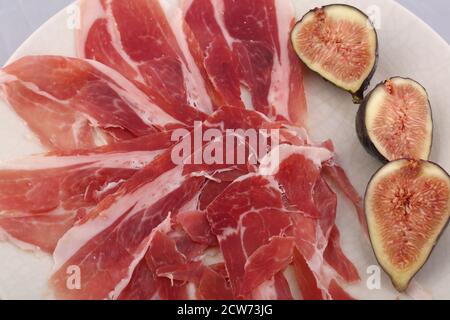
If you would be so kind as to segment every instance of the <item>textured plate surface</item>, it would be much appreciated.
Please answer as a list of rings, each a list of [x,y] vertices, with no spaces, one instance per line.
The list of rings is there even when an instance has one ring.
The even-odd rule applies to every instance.
[[[379,67],[370,88],[386,78],[397,75],[416,79],[426,87],[430,96],[434,115],[435,133],[432,160],[441,164],[446,170],[450,172],[450,149],[446,142],[450,136],[450,109],[448,105],[449,92],[446,88],[450,80],[450,47],[427,25],[395,2],[390,0],[340,1],[354,5],[364,11],[375,20],[380,43],[380,53]],[[360,145],[355,134],[354,124],[357,107],[351,103],[351,97],[311,73],[306,74],[306,86],[309,108],[309,128],[314,140],[332,138],[337,148],[339,161],[344,166],[361,195],[372,175],[381,165],[371,158]],[[26,253],[7,243],[0,243],[0,299],[24,299],[51,298],[46,282],[52,270],[52,259],[42,254]],[[362,280],[360,284],[347,288],[358,299],[393,299],[401,297],[393,288],[385,275],[381,272],[381,284],[378,289],[366,284],[376,284],[377,266],[371,247],[363,235],[351,206],[339,194],[338,223],[341,230],[344,250],[359,269]],[[74,35],[77,17],[77,8],[72,6],[51,19],[23,44],[10,60],[14,60],[21,56],[33,54],[56,54],[74,56]],[[37,141],[23,123],[10,109],[7,105],[0,101],[0,161],[15,158],[42,151]],[[427,264],[417,276],[416,280],[433,298],[450,299],[450,258],[450,230],[446,230]],[[299,18],[311,8],[331,3],[329,1],[293,0]]]

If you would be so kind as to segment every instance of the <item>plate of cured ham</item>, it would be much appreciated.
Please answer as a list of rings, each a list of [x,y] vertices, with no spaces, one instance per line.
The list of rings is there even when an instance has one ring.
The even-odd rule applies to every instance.
[[[0,73],[0,140],[0,299],[359,299],[448,298],[450,232],[444,232],[431,257],[404,292],[399,293],[379,265],[369,242],[362,200],[368,183],[381,164],[365,152],[354,131],[357,108],[348,94],[319,77],[302,63],[291,44],[291,32],[296,22],[312,8],[328,5],[328,1],[300,0],[81,0],[53,17],[20,47]],[[427,89],[434,115],[434,143],[431,159],[450,170],[450,150],[443,145],[450,134],[448,100],[442,84],[450,83],[450,47],[428,26],[392,0],[342,1],[357,7],[371,18],[378,37],[378,67],[370,86],[395,75],[419,80]],[[252,132],[267,144],[252,146]]]

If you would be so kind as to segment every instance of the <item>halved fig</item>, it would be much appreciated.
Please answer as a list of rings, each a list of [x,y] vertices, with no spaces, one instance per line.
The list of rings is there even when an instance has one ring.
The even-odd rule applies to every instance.
[[[362,11],[352,6],[340,4],[334,4],[310,10],[295,26],[291,34],[291,41],[298,56],[308,67],[335,85],[351,93],[355,103],[360,103],[363,98],[364,92],[369,85],[376,68],[378,56],[378,43],[377,34],[371,21]]]
[[[428,161],[403,159],[388,163],[375,174],[368,186],[365,198],[365,209],[371,242],[376,256],[380,265],[388,274],[397,290],[402,291],[406,290],[412,277],[422,268],[448,222],[450,214],[450,177],[441,167]]]
[[[356,120],[356,128],[359,139],[368,152],[385,162],[404,158],[428,160],[431,150],[433,134],[432,112],[427,93],[423,86],[414,80],[398,77],[394,77],[379,84],[364,100],[359,109]]]

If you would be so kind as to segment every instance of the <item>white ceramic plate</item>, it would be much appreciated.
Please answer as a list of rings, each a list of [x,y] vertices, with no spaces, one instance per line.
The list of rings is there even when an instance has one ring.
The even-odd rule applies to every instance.
[[[426,24],[392,0],[343,1],[356,6],[375,19],[380,43],[379,53],[380,57],[378,69],[371,86],[389,77],[398,75],[414,78],[426,87],[430,96],[434,115],[435,134],[432,160],[442,165],[446,170],[450,171],[450,149],[447,141],[450,136],[450,113],[448,85],[450,81],[450,47]],[[309,127],[314,140],[332,138],[337,148],[339,160],[362,195],[372,174],[379,168],[380,164],[371,158],[360,145],[355,134],[354,123],[357,107],[352,104],[350,96],[327,83],[315,75],[308,73],[306,77],[306,88],[310,112]],[[7,243],[0,243],[0,299],[33,299],[52,298],[46,284],[52,269],[52,259],[42,254],[26,253]],[[352,206],[339,194],[338,223],[342,233],[342,242],[344,250],[359,269],[362,279],[361,283],[347,289],[356,297],[362,299],[394,299],[400,296],[394,289],[382,271],[380,289],[368,289],[367,282],[373,280],[368,272],[373,272],[373,266],[377,265],[370,246],[363,236]],[[70,56],[74,55],[74,27],[76,23],[76,7],[72,6],[56,15],[28,39],[13,56],[10,61],[26,55],[35,54],[56,54]],[[42,151],[36,139],[23,123],[4,103],[0,102],[0,160],[11,159]],[[417,276],[416,280],[433,298],[450,299],[450,230],[446,231],[427,264]],[[331,1],[316,0],[294,0],[299,18],[311,8],[327,4]]]

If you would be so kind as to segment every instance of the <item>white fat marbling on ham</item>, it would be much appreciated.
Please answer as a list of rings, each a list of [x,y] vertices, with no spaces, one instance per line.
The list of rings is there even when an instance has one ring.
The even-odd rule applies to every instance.
[[[116,300],[131,281],[134,272],[139,263],[144,259],[147,252],[150,246],[156,232],[169,233],[171,230],[171,220],[172,218],[170,213],[165,220],[158,226],[156,227],[148,237],[148,238],[143,241],[140,247],[136,250],[135,257],[130,265],[128,269],[128,273],[127,277],[121,280],[117,285],[113,291],[109,295],[110,300]]]
[[[236,40],[230,35],[225,25],[224,17],[224,13],[225,9],[223,0],[212,0],[212,3],[215,9],[215,16],[216,20],[229,47],[232,48],[233,44]]]
[[[278,298],[275,286],[275,279],[271,279],[266,281],[255,289],[253,292],[253,298],[256,300],[267,300],[265,301],[277,300]]]
[[[68,106],[68,101],[59,99],[45,91],[41,90],[36,84],[30,82],[24,81],[23,81],[16,76],[8,73],[4,70],[0,70],[0,86],[2,86],[8,83],[17,82],[19,82],[25,87],[29,90],[39,95],[57,103]],[[8,99],[7,98],[2,91],[2,96],[3,96],[6,101]]]
[[[35,170],[43,170],[51,168],[64,168],[72,166],[76,166],[82,168],[96,167],[97,168],[125,168],[138,169],[142,168],[153,160],[162,151],[135,151],[131,152],[101,154],[85,155],[78,155],[62,157],[56,156],[34,156],[12,161],[0,162],[0,170],[22,170],[26,171]]]
[[[281,163],[290,156],[294,154],[300,154],[311,160],[316,166],[321,167],[323,163],[333,158],[333,153],[327,149],[319,147],[299,146],[292,146],[283,144],[275,147],[270,153],[261,160],[261,165],[258,172],[262,175],[269,176],[274,175],[278,172],[280,163]]]
[[[213,111],[213,107],[207,92],[204,80],[189,49],[188,41],[187,41],[186,36],[183,31],[183,12],[177,5],[165,3],[166,4],[162,6],[165,11],[167,19],[171,27],[183,56],[184,63],[182,64],[186,87],[190,104],[195,106],[200,110],[210,115]]]
[[[0,242],[8,242],[20,249],[27,252],[31,252],[37,254],[42,254],[41,249],[37,246],[22,241],[15,238],[2,228],[0,228]]]
[[[275,108],[277,114],[282,116],[286,119],[290,119],[289,108],[289,98],[290,92],[285,88],[290,82],[290,75],[291,71],[289,53],[289,49],[291,25],[294,18],[294,9],[290,1],[280,0],[275,0],[278,28],[278,33],[280,44],[280,55],[275,55],[275,59],[272,72],[272,79],[268,98],[269,104]]]
[[[105,212],[84,224],[75,226],[65,234],[59,242],[54,254],[54,259],[55,263],[54,268],[55,271],[59,270],[65,263],[71,257],[90,240],[110,226],[126,212],[130,203],[136,203],[133,210],[128,213],[127,218],[131,217],[149,203],[154,203],[159,199],[168,194],[172,191],[178,188],[183,180],[182,175],[182,167],[176,167],[162,175],[146,185],[130,193],[125,194],[116,202],[109,207]]]
[[[107,21],[108,31],[112,41],[112,45],[123,60],[127,62],[131,68],[135,71],[135,80],[143,82],[144,80],[138,69],[139,65],[130,58],[124,49],[121,43],[120,36],[115,26],[116,22],[112,12],[111,4],[111,0],[106,0],[106,10],[102,5],[100,0],[89,0],[87,1],[81,1],[80,8],[82,15],[81,21],[82,25],[77,34],[77,53],[79,57],[85,57],[85,47],[89,33],[88,32],[92,27],[95,22],[99,19],[104,19]]]
[[[176,124],[182,124],[180,122],[165,112],[160,108],[149,100],[149,99],[143,92],[138,89],[123,76],[118,72],[96,61],[91,60],[87,60],[92,66],[100,71],[112,80],[111,86],[124,100],[129,102],[134,111],[144,120],[144,122],[150,125],[155,124],[159,125],[163,128],[167,123]]]

